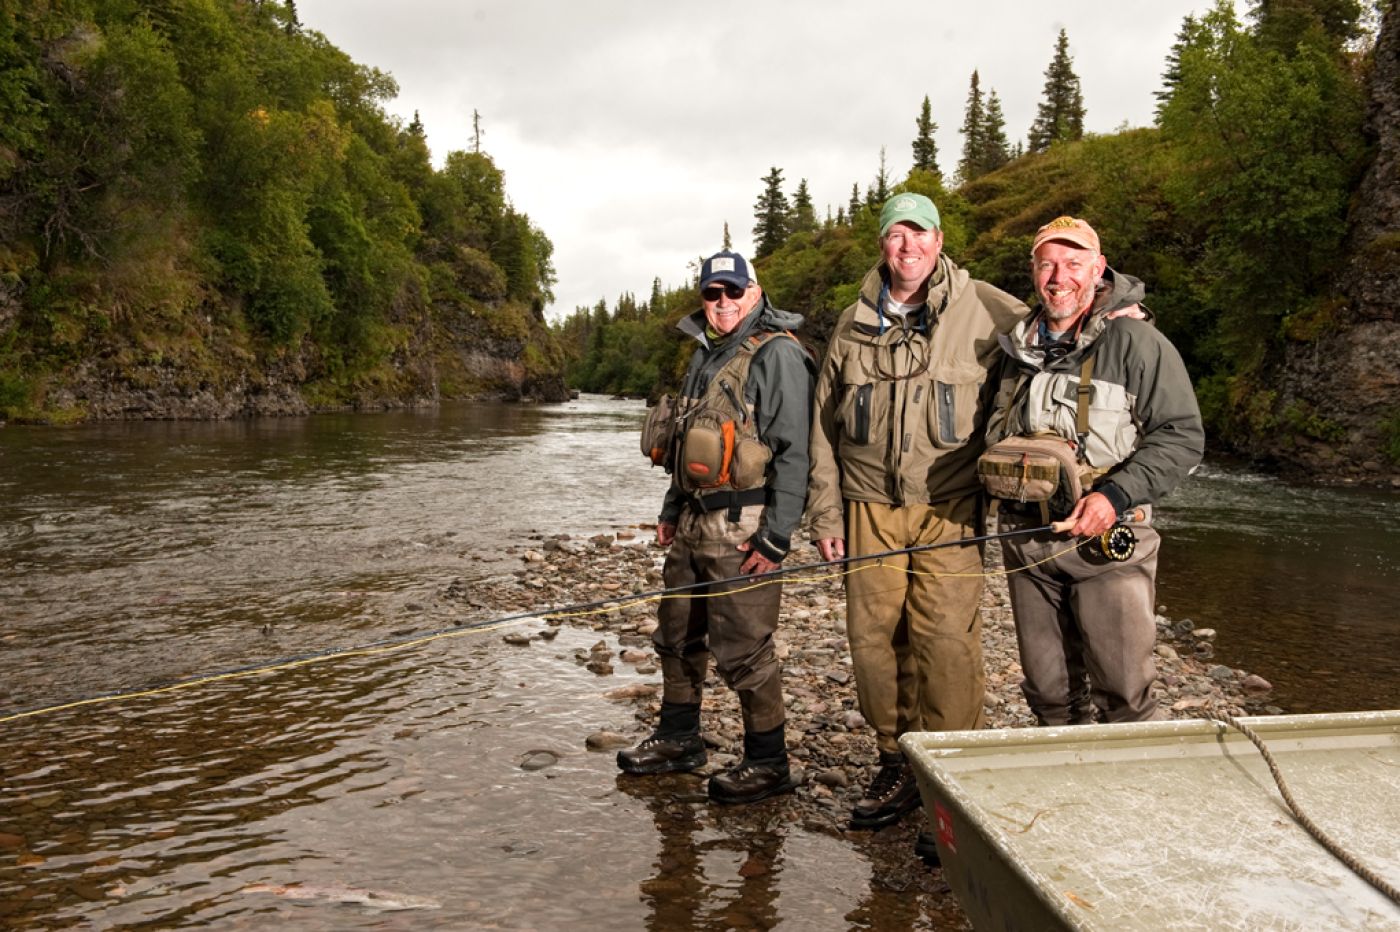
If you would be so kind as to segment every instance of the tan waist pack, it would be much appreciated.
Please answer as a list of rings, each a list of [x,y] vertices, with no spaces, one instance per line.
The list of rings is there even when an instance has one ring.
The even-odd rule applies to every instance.
[[[1024,503],[1028,502],[1045,503],[1049,517],[1061,518],[1069,513],[1092,481],[1094,471],[1078,461],[1074,447],[1062,437],[1047,434],[1036,436],[1018,436],[1006,438],[992,445],[977,461],[977,472],[983,487],[995,498]]]

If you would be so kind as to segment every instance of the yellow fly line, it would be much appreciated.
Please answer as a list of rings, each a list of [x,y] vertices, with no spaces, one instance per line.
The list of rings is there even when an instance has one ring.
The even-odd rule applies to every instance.
[[[446,630],[391,644],[330,651],[312,656],[276,662],[261,666],[201,676],[162,686],[83,699],[0,716],[0,725],[39,716],[77,708],[161,695],[220,682],[225,682],[348,658],[381,655],[414,648],[436,641],[499,630],[528,621],[544,619],[566,619],[610,613],[628,606],[679,598],[696,599],[721,597],[755,590],[783,582],[812,583],[840,579],[858,572],[877,569],[895,569],[917,575],[956,577],[987,577],[1020,572],[1053,560],[1094,539],[1090,538],[1072,545],[1039,561],[1022,567],[971,573],[943,573],[920,571],[885,563],[882,557],[868,562],[854,563],[839,571],[827,574],[760,579],[748,585],[711,592],[662,593],[634,598],[620,597],[599,607],[576,611],[549,611],[473,626]]]

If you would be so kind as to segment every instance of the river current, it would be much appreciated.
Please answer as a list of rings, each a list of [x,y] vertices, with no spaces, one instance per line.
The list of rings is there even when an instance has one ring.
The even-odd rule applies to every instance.
[[[299,929],[410,928],[794,928],[867,926],[894,915],[911,928],[936,928],[936,917],[910,914],[895,892],[875,889],[864,853],[837,838],[671,803],[618,780],[610,755],[584,751],[582,735],[631,720],[570,657],[599,636],[564,625],[550,651],[511,651],[497,637],[463,638],[108,703],[84,704],[0,723],[0,926],[20,928],[260,928],[288,919]],[[443,590],[511,572],[519,558],[504,551],[541,535],[615,533],[653,520],[666,480],[637,454],[640,403],[588,398],[561,406],[451,405],[428,411],[234,422],[120,423],[65,429],[6,427],[0,437],[0,721],[18,712],[466,622],[460,602],[444,608]],[[1158,596],[1168,615],[1218,630],[1215,660],[1271,679],[1280,708],[1300,712],[1400,707],[1400,495],[1306,488],[1208,465],[1159,509],[1164,545]],[[542,750],[558,759],[543,770],[521,765]],[[384,912],[378,895],[424,909]],[[611,686],[651,680],[621,668]],[[500,607],[479,603],[470,610],[487,619]],[[769,870],[745,869],[758,856]]]

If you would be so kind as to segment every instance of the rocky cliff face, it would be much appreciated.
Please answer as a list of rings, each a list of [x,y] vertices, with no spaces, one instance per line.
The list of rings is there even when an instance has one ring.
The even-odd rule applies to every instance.
[[[45,389],[43,405],[55,421],[207,419],[301,415],[328,410],[370,410],[430,406],[447,399],[561,402],[570,397],[561,372],[544,362],[531,367],[524,359],[545,355],[538,349],[552,341],[541,320],[532,322],[528,333],[510,340],[494,336],[487,325],[465,313],[405,322],[413,335],[385,366],[353,387],[336,389],[334,399],[326,398],[327,388],[316,388],[314,348],[287,351],[270,356],[253,353],[234,328],[208,327],[194,339],[173,343],[160,353],[139,349],[117,336]]]
[[[1264,451],[1313,473],[1400,486],[1400,2],[1389,0],[1378,37],[1370,83],[1369,129],[1375,141],[1376,156],[1354,201],[1349,262],[1338,287],[1342,300],[1326,333],[1314,342],[1295,344],[1290,348],[1276,410],[1308,421],[1304,436]]]

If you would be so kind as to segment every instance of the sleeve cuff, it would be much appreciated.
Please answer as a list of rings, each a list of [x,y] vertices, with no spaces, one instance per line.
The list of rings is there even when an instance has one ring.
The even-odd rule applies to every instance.
[[[1110,480],[1103,483],[1093,490],[1104,495],[1113,507],[1116,513],[1120,515],[1128,511],[1132,503],[1128,495],[1114,482]]]
[[[762,528],[750,538],[750,543],[755,551],[771,562],[780,563],[788,554],[791,544],[790,538],[780,536]]]

